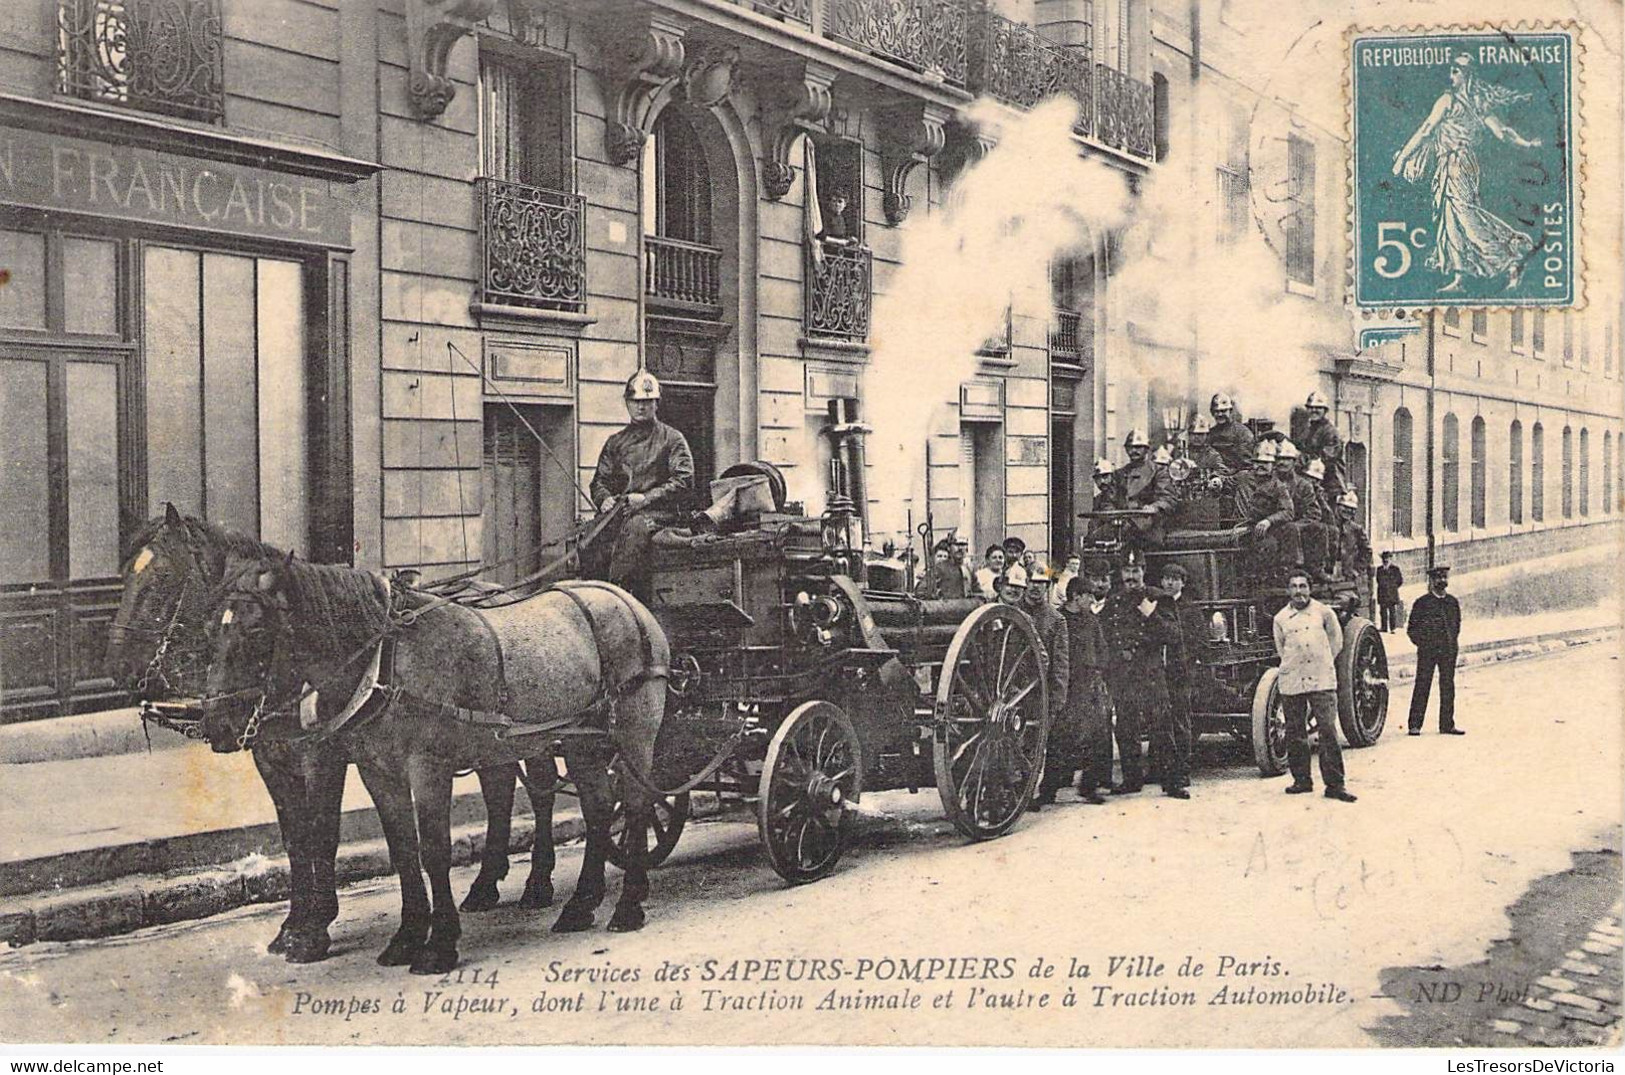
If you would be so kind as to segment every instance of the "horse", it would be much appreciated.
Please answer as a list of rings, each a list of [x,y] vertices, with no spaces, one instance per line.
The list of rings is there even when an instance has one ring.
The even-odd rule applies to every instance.
[[[226,569],[225,592],[210,617],[211,653],[201,729],[215,751],[242,750],[266,732],[269,712],[290,719],[304,683],[319,689],[313,751],[331,750],[355,762],[379,812],[401,887],[401,924],[378,960],[420,974],[442,974],[456,966],[460,923],[449,885],[451,780],[458,769],[513,763],[527,755],[526,742],[557,742],[576,783],[588,831],[580,879],[552,929],[562,933],[590,929],[603,896],[615,798],[609,760],[617,754],[629,774],[649,773],[664,711],[670,654],[667,638],[649,610],[620,588],[601,582],[562,583],[509,606],[477,610],[411,591],[392,591],[384,578],[358,569],[301,562],[289,556],[256,557]],[[623,782],[626,819],[624,884],[608,928],[618,932],[642,929],[648,888],[646,850],[655,793],[635,777]],[[380,674],[363,668],[357,656],[371,652],[388,683],[355,705]]]
[[[110,626],[107,662],[110,675],[142,702],[203,694],[207,659],[206,613],[223,594],[227,557],[270,557],[278,551],[256,540],[177,511],[169,504],[164,514],[145,523],[136,534],[122,568],[124,583],[119,609]],[[299,964],[325,959],[330,947],[328,928],[338,915],[335,869],[347,761],[333,751],[312,751],[295,741],[265,737],[253,752],[254,763],[272,798],[290,867],[289,912],[266,950]],[[478,770],[487,813],[487,829],[479,872],[461,908],[466,912],[489,910],[499,904],[498,882],[507,875],[514,786],[521,767],[506,763]],[[554,851],[550,835],[557,776],[550,753],[527,760],[524,783],[538,824],[530,871],[518,906],[527,909],[543,909],[553,902]]]

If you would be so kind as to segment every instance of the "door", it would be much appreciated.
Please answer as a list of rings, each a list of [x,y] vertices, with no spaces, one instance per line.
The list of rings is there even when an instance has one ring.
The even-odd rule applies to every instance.
[[[574,493],[568,466],[571,410],[564,407],[487,403],[485,408],[483,474],[483,575],[487,580],[508,585],[533,573],[565,552],[564,539],[572,530]]]

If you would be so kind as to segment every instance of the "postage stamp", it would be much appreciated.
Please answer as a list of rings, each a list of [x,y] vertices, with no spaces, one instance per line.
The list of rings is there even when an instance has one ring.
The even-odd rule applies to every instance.
[[[1530,29],[1385,29],[1351,34],[1352,240],[1354,302],[1364,308],[1464,306],[1575,306],[1582,294],[1575,238],[1578,201],[1574,34],[1570,28],[1549,26]]]

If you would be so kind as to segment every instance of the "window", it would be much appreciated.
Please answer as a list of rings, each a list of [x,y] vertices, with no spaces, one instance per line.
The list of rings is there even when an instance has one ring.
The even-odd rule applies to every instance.
[[[1459,422],[1454,414],[1446,414],[1442,422],[1441,469],[1441,508],[1442,526],[1446,532],[1455,532],[1459,530]]]
[[[1470,467],[1471,527],[1479,529],[1486,527],[1486,494],[1487,462],[1486,425],[1482,416],[1475,416],[1471,424],[1470,441]]]
[[[1519,309],[1511,312],[1510,319],[1510,348],[1514,353],[1523,354],[1527,353],[1525,335],[1526,337],[1525,311]]]
[[[1508,507],[1508,521],[1515,525],[1523,523],[1523,429],[1520,421],[1514,420],[1510,424],[1509,439]]]
[[[1288,135],[1288,195],[1292,208],[1282,223],[1286,241],[1285,255],[1288,281],[1306,288],[1314,288],[1316,252],[1315,219],[1316,167],[1314,143],[1294,135]]]
[[[653,136],[647,140],[644,178],[646,234],[708,246],[712,240],[711,186],[709,164],[695,129],[674,105],[669,105],[657,119]],[[820,195],[827,200],[835,192],[820,182]]]
[[[1395,536],[1409,537],[1412,533],[1412,463],[1413,425],[1411,413],[1405,408],[1401,407],[1394,414],[1393,425],[1392,530]]]
[[[1094,258],[1090,256],[1076,257],[1058,257],[1051,262],[1052,303],[1055,309],[1055,323],[1050,338],[1051,354],[1065,361],[1083,363],[1092,359],[1094,312]]]
[[[1471,321],[1471,333],[1473,341],[1481,344],[1487,342],[1488,330],[1488,318],[1487,311],[1482,309],[1472,310]]]
[[[1580,432],[1579,445],[1578,490],[1578,502],[1580,517],[1588,517],[1590,513],[1590,448],[1589,429],[1583,427]]]
[[[1461,308],[1451,307],[1444,312],[1442,328],[1445,334],[1459,337],[1461,333]]]
[[[1170,110],[1169,85],[1166,76],[1160,73],[1154,73],[1152,80],[1153,96],[1154,160],[1159,163],[1166,159],[1169,149],[1169,126]]]
[[[1530,515],[1533,522],[1539,523],[1544,521],[1544,432],[1542,423],[1536,422],[1531,430]]]
[[[522,57],[508,53],[495,40],[482,40],[478,92],[478,114],[482,176],[554,190],[571,189],[570,113],[571,101],[569,64],[537,49],[525,49]]]
[[[1574,359],[1574,319],[1566,311],[1558,315],[1562,324],[1562,361],[1565,366],[1572,366]]]
[[[1216,155],[1216,192],[1219,215],[1218,234],[1221,244],[1232,244],[1248,231],[1250,224],[1250,195],[1247,132],[1249,128],[1246,114],[1238,108],[1223,103],[1217,112]]]
[[[1613,509],[1613,458],[1614,444],[1611,431],[1605,431],[1603,446],[1602,503],[1603,514],[1610,514]]]
[[[1573,517],[1574,502],[1573,475],[1573,437],[1571,427],[1565,426],[1562,432],[1561,441],[1561,503],[1562,517],[1567,520]]]
[[[1544,309],[1537,309],[1532,312],[1531,323],[1531,351],[1536,358],[1546,358],[1546,313]]]
[[[220,0],[60,0],[57,9],[57,90],[67,96],[210,123],[221,122],[224,110],[222,18]]]

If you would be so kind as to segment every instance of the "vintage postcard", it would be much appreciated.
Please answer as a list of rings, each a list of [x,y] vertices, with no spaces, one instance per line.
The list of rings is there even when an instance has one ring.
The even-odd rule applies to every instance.
[[[38,0],[0,6],[0,1030],[8,1051],[322,1045],[332,1065],[368,1059],[337,1047],[414,1045],[883,1046],[1168,1049],[1577,1048],[1608,1057],[1621,1046],[1625,360],[1622,333],[1622,7],[1613,0]]]

